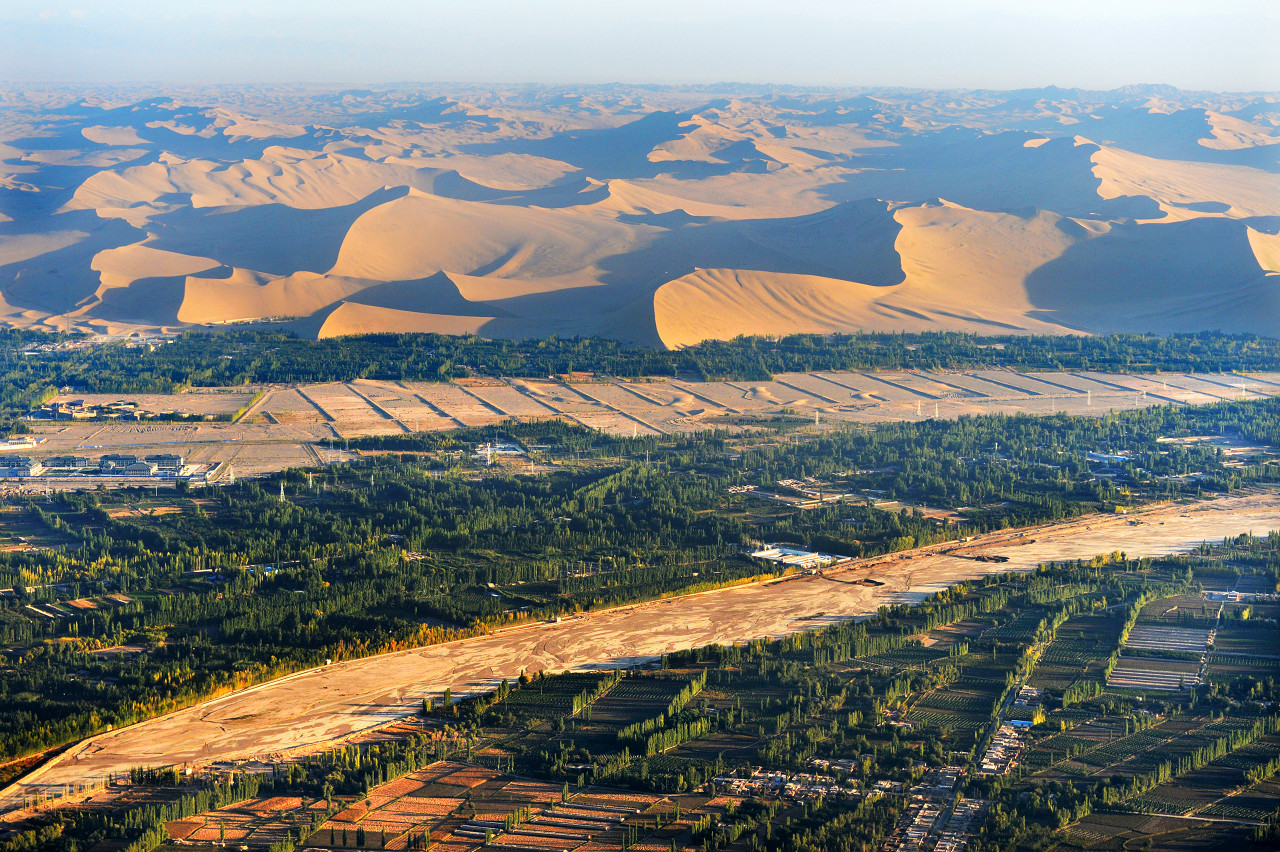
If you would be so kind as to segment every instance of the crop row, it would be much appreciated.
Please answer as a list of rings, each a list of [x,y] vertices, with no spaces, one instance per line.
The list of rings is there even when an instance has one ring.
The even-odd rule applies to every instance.
[[[1172,800],[1156,794],[1149,793],[1129,800],[1128,804],[1136,810],[1148,813],[1172,815],[1184,815],[1192,808],[1185,802]]]
[[[1089,752],[1087,756],[1089,762],[1093,764],[1106,765],[1118,763],[1140,753],[1165,739],[1165,735],[1161,733],[1147,730],[1134,733],[1096,748]]]
[[[977,731],[986,725],[987,720],[983,718],[978,718],[968,715],[947,713],[943,711],[919,710],[912,710],[908,718],[915,724],[938,729],[950,729],[954,731]]]
[[[1199,812],[1199,816],[1235,819],[1263,820],[1270,816],[1274,811],[1234,803],[1232,799],[1228,799],[1212,805]]]
[[[585,690],[593,689],[600,683],[601,675],[596,673],[575,673],[542,680],[513,691],[500,705],[501,709],[522,717],[533,718],[549,718],[567,715],[573,709],[575,697]]]
[[[979,715],[985,718],[989,718],[993,708],[994,699],[988,696],[958,693],[947,691],[934,691],[921,699],[916,706],[922,709],[931,709],[962,713]]]
[[[869,663],[892,667],[905,667],[925,665],[948,655],[945,653],[921,647],[907,647],[861,658]]]

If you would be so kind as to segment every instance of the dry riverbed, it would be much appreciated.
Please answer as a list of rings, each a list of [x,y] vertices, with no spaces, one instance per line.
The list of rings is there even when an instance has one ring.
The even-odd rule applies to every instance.
[[[217,761],[271,759],[319,749],[344,736],[413,714],[424,696],[438,700],[446,687],[457,695],[485,690],[524,671],[610,668],[632,665],[678,649],[784,635],[875,612],[879,606],[913,602],[956,582],[994,572],[1025,570],[1047,561],[1077,559],[1122,549],[1132,558],[1188,551],[1202,542],[1250,531],[1260,535],[1280,527],[1280,493],[1262,491],[1192,504],[1165,505],[1126,516],[1091,516],[1071,522],[984,535],[958,549],[956,544],[938,545],[862,562],[824,575],[791,577],[571,617],[557,624],[536,624],[452,643],[339,663],[293,675],[79,743],[0,794],[0,810],[20,805],[25,795],[60,793],[127,773],[131,767],[173,765],[197,767]],[[970,558],[978,554],[1008,557],[1008,562],[984,562]]]

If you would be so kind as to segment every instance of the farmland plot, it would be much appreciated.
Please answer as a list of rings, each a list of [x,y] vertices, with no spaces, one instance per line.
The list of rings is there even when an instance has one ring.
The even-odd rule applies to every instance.
[[[1206,629],[1143,625],[1133,627],[1125,643],[1125,648],[1134,648],[1155,651],[1194,652],[1199,653],[1206,649],[1212,639],[1212,631]]]
[[[300,390],[332,420],[336,429],[343,435],[388,434],[399,434],[405,430],[387,415],[377,410],[366,400],[344,383],[329,383],[320,385],[312,385]]]
[[[456,385],[439,383],[403,382],[404,386],[452,419],[468,427],[486,426],[504,420],[504,415],[492,409]]]
[[[1111,688],[1166,691],[1179,691],[1200,683],[1199,668],[1197,664],[1141,658],[1122,658],[1107,679],[1107,686]]]

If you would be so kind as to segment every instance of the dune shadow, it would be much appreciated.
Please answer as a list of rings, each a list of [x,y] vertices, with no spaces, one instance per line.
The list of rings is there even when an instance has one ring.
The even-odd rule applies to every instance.
[[[972,209],[1012,213],[1040,209],[1083,218],[1161,218],[1165,215],[1157,203],[1147,197],[1102,198],[1099,194],[1101,180],[1094,175],[1091,157],[1099,149],[1093,144],[1076,144],[1073,138],[1061,137],[1027,148],[1027,142],[1043,137],[1019,130],[994,134],[942,133],[906,139],[898,146],[864,152],[847,162],[859,170],[822,189],[823,195],[836,201],[878,197],[916,204],[941,198]]]
[[[1170,113],[1152,112],[1145,108],[1115,107],[1082,124],[1078,131],[1090,139],[1154,158],[1250,167],[1274,173],[1280,172],[1280,145],[1263,145],[1234,149],[1219,149],[1200,144],[1201,140],[1214,138],[1212,125],[1204,109],[1183,109]]]
[[[142,277],[123,287],[117,287],[106,290],[100,296],[101,301],[90,307],[87,314],[95,318],[114,322],[167,325],[179,325],[178,314],[185,296],[186,275]]]
[[[446,273],[440,272],[422,279],[376,283],[344,299],[348,302],[403,311],[458,316],[491,317],[506,317],[512,314],[492,302],[467,300],[453,281]]]
[[[81,235],[68,245],[0,266],[0,290],[9,304],[17,308],[34,310],[51,314],[68,313],[93,295],[98,288],[99,276],[91,268],[92,259],[98,252],[138,243],[147,237],[145,233],[118,219],[101,220],[91,211],[76,211],[59,215],[58,224],[65,224],[65,232]],[[21,230],[16,223],[0,224],[0,234]]]
[[[1075,243],[1059,256],[1036,269],[1026,278],[1027,293],[1037,315],[1071,327],[1093,331],[1159,331],[1163,329],[1139,327],[1145,322],[1159,322],[1158,317],[1164,313],[1176,327],[1179,323],[1207,328],[1251,322],[1245,317],[1218,316],[1233,293],[1256,283],[1264,274],[1247,237],[1245,222],[1216,218],[1203,218],[1164,224],[1116,224],[1108,233]],[[1280,317],[1258,317],[1274,331],[1280,328]],[[1191,312],[1184,320],[1177,320],[1175,314]]]
[[[408,188],[381,189],[350,205],[318,209],[301,209],[278,203],[247,206],[208,208],[184,208],[155,218],[150,226],[154,234],[149,247],[190,255],[209,256],[226,265],[282,276],[302,271],[325,273],[334,266],[349,228],[360,216],[377,206],[407,196]]]

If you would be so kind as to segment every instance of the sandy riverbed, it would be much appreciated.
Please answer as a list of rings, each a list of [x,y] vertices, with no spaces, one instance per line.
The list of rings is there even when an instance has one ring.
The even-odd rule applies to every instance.
[[[790,578],[615,609],[567,619],[557,624],[538,624],[453,643],[346,662],[303,672],[81,743],[0,795],[0,809],[20,804],[23,796],[91,783],[142,765],[203,765],[217,760],[266,758],[318,748],[342,736],[411,714],[426,695],[438,698],[447,686],[457,694],[492,688],[502,677],[516,677],[521,671],[608,668],[627,665],[677,649],[781,635],[874,612],[881,605],[915,601],[954,582],[996,571],[1027,569],[1045,561],[1081,558],[1121,549],[1132,557],[1186,551],[1205,541],[1249,531],[1259,535],[1280,527],[1280,494],[1265,492],[1185,505],[1169,505],[1128,516],[1092,516],[1067,523],[978,537],[971,545],[983,544],[982,552],[1007,556],[1008,563],[985,563],[939,552],[956,545],[936,546],[860,563],[825,575]],[[878,579],[880,586],[858,584],[862,578]]]

